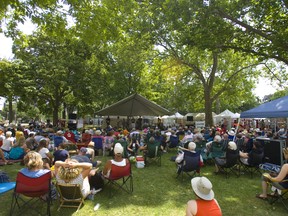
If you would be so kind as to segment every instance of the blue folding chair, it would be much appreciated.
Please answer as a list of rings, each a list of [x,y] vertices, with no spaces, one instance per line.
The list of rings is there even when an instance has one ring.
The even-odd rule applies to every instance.
[[[0,183],[0,194],[3,194],[15,188],[16,184],[16,182],[7,182],[5,183]]]

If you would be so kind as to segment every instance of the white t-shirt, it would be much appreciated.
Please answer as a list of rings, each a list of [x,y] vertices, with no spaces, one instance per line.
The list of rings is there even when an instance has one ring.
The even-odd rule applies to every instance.
[[[50,153],[48,152],[50,151],[46,148],[42,148],[42,150],[41,148],[39,152],[38,152],[41,156],[43,158],[48,158],[46,154]]]
[[[2,144],[1,148],[6,151],[10,151],[12,146],[11,141],[13,143],[14,142],[14,138],[10,137],[8,138],[3,140],[3,146]]]

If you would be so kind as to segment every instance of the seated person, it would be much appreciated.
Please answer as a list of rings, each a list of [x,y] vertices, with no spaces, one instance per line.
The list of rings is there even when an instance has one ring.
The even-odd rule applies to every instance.
[[[226,155],[229,154],[231,155],[232,154],[236,156],[239,156],[239,151],[237,150],[237,146],[235,142],[231,141],[228,144],[228,146],[226,150]],[[226,163],[226,157],[216,157],[215,160],[215,173],[218,173],[219,171],[219,166],[224,166]]]
[[[195,156],[199,155],[199,167],[202,166],[203,166],[203,159],[200,153],[195,151],[196,147],[196,144],[193,142],[189,142],[188,147],[188,149],[187,149],[180,147],[179,148],[185,151],[179,152],[177,158],[176,156],[175,162],[176,162],[178,166],[177,173],[181,173],[181,169],[183,165],[184,156],[187,155],[191,156]],[[198,171],[199,173],[199,170]]]
[[[194,177],[191,181],[192,188],[195,195],[196,195],[196,199],[188,201],[186,211],[186,216],[201,215],[206,215],[221,216],[222,212],[220,207],[216,199],[214,199],[214,193],[212,189],[212,183],[205,177]]]
[[[80,152],[79,150],[78,155],[75,155],[70,158],[73,159],[79,162],[79,163],[83,163],[83,162],[87,163],[91,163],[93,166],[94,167],[99,166],[101,163],[101,161],[98,161],[94,162],[89,158],[89,154],[87,157],[86,153],[87,155],[87,148],[85,147],[81,147]]]
[[[117,166],[124,167],[126,166],[126,164],[130,163],[128,159],[122,157],[124,149],[120,143],[116,143],[114,147],[114,159],[110,160],[107,161],[105,165],[102,173],[105,177],[109,178],[111,170],[111,165],[113,164]]]
[[[184,143],[185,143],[194,141],[193,140],[193,133],[189,130],[188,130],[186,135],[184,135],[183,139],[181,140],[181,144],[183,147]]]
[[[86,156],[88,156],[93,162],[95,157],[94,142],[91,141],[88,145],[86,149],[87,149]]]
[[[92,171],[92,164],[83,162],[81,163],[73,159],[68,159],[64,162],[60,161],[56,161],[55,164],[55,169],[54,171],[56,179],[57,182],[63,184],[78,184],[80,185],[82,194],[84,198],[88,198],[86,197],[91,194],[90,186],[88,177],[90,174],[91,169]]]
[[[43,165],[45,168],[50,169],[50,167],[52,163],[53,159],[53,155],[50,152],[48,148],[47,148],[49,143],[48,143],[46,139],[42,138],[44,139],[40,140],[39,144],[36,150],[41,156],[43,161]]]
[[[130,155],[134,156],[137,155],[138,150],[140,146],[139,141],[135,138],[137,137],[132,137],[130,142],[128,146],[127,145],[127,149]]]
[[[57,147],[59,148],[55,151],[54,152],[53,154],[54,158],[53,164],[55,164],[56,161],[62,161],[64,162],[68,157],[69,159],[69,153],[65,148],[63,143],[62,143]]]
[[[0,157],[4,162],[5,165],[9,164],[7,165],[12,165],[13,163],[8,161],[5,157],[4,154],[4,153],[0,147]],[[1,166],[1,165],[0,164],[0,166]]]
[[[276,188],[281,190],[288,189],[288,165],[287,163],[283,165],[279,173],[276,177],[272,177],[270,174],[266,173],[265,172],[262,176],[262,193],[256,196],[256,197],[264,200],[267,199],[267,195],[268,182],[273,186]]]
[[[209,153],[212,145],[212,142],[216,142],[219,143],[223,140],[222,139],[220,135],[215,135],[215,138],[214,136],[213,141],[207,142],[206,145],[206,149],[207,155]]]
[[[9,155],[9,159],[16,160],[23,159],[24,156],[29,150],[26,145],[25,140],[26,140],[24,136],[20,136],[16,142],[16,143],[11,149]]]
[[[43,161],[41,155],[37,152],[33,151],[29,151],[24,157],[24,162],[25,168],[23,168],[19,171],[23,174],[28,177],[35,178],[39,177],[51,171],[48,169],[43,169]]]
[[[253,161],[252,155],[255,154],[255,155],[259,155],[259,158],[262,154],[262,158],[264,154],[264,150],[263,147],[261,143],[257,141],[254,141],[252,150],[248,153],[245,153],[241,151],[239,151],[240,159],[241,162],[246,165],[251,165]]]
[[[27,139],[26,140],[27,149],[28,147],[30,150],[34,150],[36,149],[38,145],[34,137],[35,137],[35,133],[34,132],[30,132]]]
[[[11,131],[7,131],[6,133],[6,137],[3,141],[3,145],[1,147],[2,151],[3,151],[5,156],[8,158],[9,158],[9,153],[11,149],[14,145],[14,138],[12,137],[12,133]],[[7,157],[6,155],[7,153]]]

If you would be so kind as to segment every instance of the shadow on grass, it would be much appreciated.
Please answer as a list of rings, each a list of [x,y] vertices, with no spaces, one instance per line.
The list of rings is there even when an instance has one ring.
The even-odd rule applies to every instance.
[[[85,205],[76,213],[74,208],[62,208],[59,212],[57,211],[59,204],[57,200],[52,202],[51,211],[51,215],[81,215],[86,216],[96,214],[93,209],[96,204],[100,204],[99,210],[97,210],[97,215],[134,215],[184,215],[187,201],[195,198],[191,188],[191,180],[187,175],[182,178],[176,178],[176,168],[175,163],[170,161],[170,157],[175,155],[176,151],[172,151],[163,155],[161,160],[162,164],[159,168],[156,164],[152,164],[142,169],[137,169],[134,163],[132,166],[134,189],[133,193],[129,194],[119,189],[113,188],[113,196],[110,198],[107,188],[95,195],[94,200],[85,200]],[[223,215],[231,215],[235,216],[248,215],[274,215],[281,216],[287,215],[287,211],[279,201],[272,205],[264,201],[255,198],[256,194],[261,192],[261,180],[260,175],[250,178],[249,174],[242,175],[238,178],[232,175],[226,179],[224,175],[216,175],[213,173],[214,169],[214,165],[205,165],[201,170],[201,176],[206,176],[212,181],[215,197],[218,201],[221,207]],[[9,215],[10,205],[11,205],[12,191],[1,195],[0,209],[1,207],[0,215],[3,216]],[[17,164],[0,167],[9,174],[11,181],[15,180],[16,174],[23,167]],[[98,159],[102,160],[102,168],[107,160],[111,159],[108,157],[99,157]]]

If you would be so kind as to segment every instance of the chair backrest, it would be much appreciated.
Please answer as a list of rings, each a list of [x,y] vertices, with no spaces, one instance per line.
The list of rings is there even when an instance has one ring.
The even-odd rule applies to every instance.
[[[228,143],[231,141],[227,139],[223,140],[222,141],[222,147],[223,145],[222,150],[225,151],[226,151],[228,147]]]
[[[200,169],[200,153],[198,152],[195,153],[187,151],[184,151],[184,155],[183,162],[182,170],[187,172],[194,171]]]
[[[123,152],[122,157],[127,158],[128,156],[128,150],[127,152],[128,142],[125,140],[118,140],[117,142],[121,144],[123,148]]]
[[[219,142],[215,142],[213,141],[211,145],[210,152],[211,152],[211,156],[214,158],[215,157],[222,157],[224,154],[223,147],[223,143]]]
[[[263,164],[264,155],[264,151],[260,153],[258,153],[253,151],[251,152],[253,153],[249,154],[248,163],[250,166],[257,166],[261,164],[262,162]]]
[[[121,179],[119,178],[125,177],[131,175],[131,165],[129,161],[126,165],[127,166],[118,166],[114,164],[111,165],[111,169],[109,177],[109,179],[114,180]]]
[[[171,134],[170,139],[170,143],[169,148],[174,148],[178,146],[179,144],[179,140],[177,136],[172,136]]]
[[[22,194],[29,197],[38,197],[47,193],[50,192],[51,172],[47,172],[47,173],[39,177],[35,178],[28,177],[23,174],[20,172],[18,172],[16,180],[16,183],[15,192],[18,193]]]
[[[147,146],[147,155],[149,158],[153,158],[158,157],[161,155],[160,148],[159,150],[160,146],[160,143],[158,142],[153,142],[155,143],[150,144],[152,143],[148,143]]]
[[[242,138],[238,138],[236,141],[237,149],[242,150],[243,150],[245,138],[243,136]]]
[[[60,197],[66,200],[72,201],[73,200],[78,201],[83,199],[83,194],[82,196],[81,188],[79,184],[65,184],[57,183],[56,185],[58,193],[60,194]]]
[[[227,149],[226,154],[226,164],[223,166],[228,167],[226,168],[232,167],[238,163],[239,159],[239,151],[237,150],[233,150]]]

